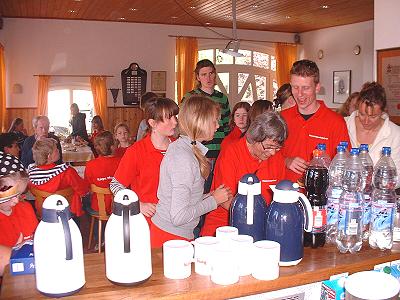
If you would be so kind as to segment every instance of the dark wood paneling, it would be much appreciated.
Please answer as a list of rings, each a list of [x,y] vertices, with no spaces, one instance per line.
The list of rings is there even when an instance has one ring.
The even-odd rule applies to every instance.
[[[0,5],[0,11],[3,17],[13,17],[38,18],[89,20],[112,21],[200,26],[210,21],[210,26],[232,28],[231,0],[137,0],[133,1],[121,0],[93,0],[87,1],[59,0],[1,0]],[[334,0],[314,1],[292,0],[237,0],[237,22],[238,28],[243,29],[289,32],[301,32],[371,20],[374,15],[374,0]],[[328,5],[329,9],[323,9],[321,5]],[[122,16],[126,20],[119,20]],[[134,7],[137,11],[131,11]]]
[[[108,123],[106,129],[112,132],[114,128],[118,123],[123,122],[129,126],[131,135],[136,136],[137,131],[139,124],[143,118],[143,112],[140,108],[128,107],[108,107]]]

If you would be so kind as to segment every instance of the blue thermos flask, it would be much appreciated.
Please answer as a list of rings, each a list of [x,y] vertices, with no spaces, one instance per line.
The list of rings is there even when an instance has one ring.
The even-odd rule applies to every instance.
[[[280,266],[289,266],[298,264],[302,260],[304,252],[303,239],[304,230],[308,232],[312,231],[313,219],[313,212],[309,201],[306,196],[298,191],[299,185],[288,180],[282,180],[275,186],[270,186],[274,194],[273,199],[269,207],[266,220],[266,239],[278,242],[281,250],[280,257]]]
[[[261,182],[255,174],[246,174],[240,179],[238,187],[238,192],[233,201],[230,208],[230,225],[234,227],[238,228],[239,234],[251,235],[255,241],[264,240],[266,236],[265,227],[265,220],[267,208],[266,203],[261,193]]]

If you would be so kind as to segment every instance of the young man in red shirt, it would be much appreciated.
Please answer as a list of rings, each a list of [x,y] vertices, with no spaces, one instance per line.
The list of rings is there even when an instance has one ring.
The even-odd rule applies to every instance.
[[[254,119],[246,133],[245,137],[231,144],[221,152],[216,162],[216,164],[212,190],[223,184],[231,189],[233,196],[237,193],[239,181],[243,175],[251,173],[256,174],[262,183],[262,194],[268,203],[271,201],[272,195],[269,185],[274,184],[285,178],[285,171],[284,160],[282,155],[280,149],[287,136],[287,128],[285,122],[277,112],[265,112]],[[205,222],[201,232],[201,236],[213,236],[217,227],[228,225],[229,208],[232,201],[228,201],[206,215]]]
[[[295,182],[300,180],[308,165],[312,157],[312,152],[316,147],[318,143],[325,143],[327,147],[327,153],[332,159],[336,152],[336,148],[340,141],[349,141],[348,131],[343,117],[334,112],[325,105],[323,101],[317,100],[317,94],[320,90],[319,75],[319,69],[315,62],[308,60],[301,60],[294,63],[290,71],[291,77],[290,84],[291,82],[292,93],[297,105],[282,112],[282,115],[286,122],[288,127],[288,138],[285,143],[282,152],[285,158],[285,163],[287,170],[287,178]]]

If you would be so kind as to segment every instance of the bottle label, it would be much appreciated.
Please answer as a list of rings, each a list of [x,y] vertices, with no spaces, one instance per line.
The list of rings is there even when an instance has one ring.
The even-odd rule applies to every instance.
[[[371,211],[372,212],[371,221],[372,230],[376,231],[391,230],[393,227],[395,209],[394,208],[394,203],[389,203],[385,201],[380,200],[372,204]]]
[[[358,231],[358,224],[357,219],[351,219],[349,223],[348,224],[346,232],[346,235],[357,235]]]
[[[353,235],[357,234],[358,230],[358,228],[354,229],[354,226],[358,226],[359,223],[362,222],[362,214],[363,210],[360,204],[361,203],[356,202],[354,203],[349,203],[347,207],[343,206],[339,206],[338,221],[338,230],[341,231],[345,232],[345,234],[349,235]]]
[[[365,202],[364,205],[363,223],[363,225],[368,225],[370,223],[371,219],[371,212],[372,214],[371,207],[371,202]]]
[[[339,199],[334,199],[328,198],[327,213],[327,224],[329,225],[333,225],[337,223],[338,219],[338,213],[339,205],[338,201],[335,201]]]
[[[313,208],[313,224],[312,233],[322,233],[326,231],[327,217],[327,213],[325,205],[320,207],[316,206],[314,207]]]

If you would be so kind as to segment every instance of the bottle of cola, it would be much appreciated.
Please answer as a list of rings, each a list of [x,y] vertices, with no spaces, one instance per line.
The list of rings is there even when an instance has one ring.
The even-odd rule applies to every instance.
[[[324,162],[321,150],[317,149],[313,151],[313,157],[306,171],[305,180],[305,185],[307,197],[311,204],[313,211],[313,227],[310,233],[305,232],[304,237],[304,246],[307,247],[311,246],[312,248],[323,247],[326,240],[327,218],[327,201],[326,192],[329,185],[329,177],[328,170]]]

